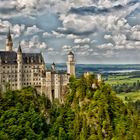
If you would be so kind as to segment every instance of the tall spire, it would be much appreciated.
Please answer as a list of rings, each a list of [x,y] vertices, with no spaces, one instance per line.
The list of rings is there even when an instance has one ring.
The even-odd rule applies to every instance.
[[[19,42],[19,46],[17,51],[18,53],[22,53],[22,51],[20,43]]]
[[[12,40],[10,28],[9,26],[9,30],[7,35],[7,39],[11,41]]]
[[[6,51],[12,51],[13,43],[10,30],[10,26],[9,29],[7,36],[6,43]]]

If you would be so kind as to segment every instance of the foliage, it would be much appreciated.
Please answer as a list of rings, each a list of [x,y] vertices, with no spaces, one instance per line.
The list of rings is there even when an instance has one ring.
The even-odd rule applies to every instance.
[[[136,111],[134,111],[134,105],[130,104],[129,105],[125,105],[122,100],[120,100],[110,86],[103,83],[98,83],[95,78],[95,75],[91,75],[84,77],[84,76],[79,79],[75,79],[74,77],[70,77],[69,90],[66,95],[64,104],[60,104],[57,100],[51,103],[49,101],[46,97],[40,96],[37,93],[33,88],[26,88],[20,91],[9,91],[5,94],[1,94],[0,103],[0,139],[4,140],[7,139],[16,139],[41,140],[46,138],[48,140],[103,140],[138,140],[140,136],[140,119]],[[139,108],[139,103],[135,107],[135,108]],[[93,89],[93,82],[96,85]]]
[[[135,109],[138,113],[140,116],[140,100],[136,100],[135,102],[133,101],[129,101],[128,103],[129,107],[131,107]]]
[[[67,95],[65,103],[59,109],[59,114],[57,111],[57,117],[53,120],[51,130],[49,133],[50,137],[60,140],[95,140],[99,140],[103,139],[108,140],[112,139],[115,140],[135,140],[139,139],[140,135],[140,119],[137,113],[130,107],[126,105],[118,98],[109,85],[105,85],[104,83],[97,85],[97,88],[95,89],[92,88],[92,83],[96,82],[94,74],[89,77],[82,77],[77,80],[72,78],[70,82],[70,89]]]
[[[140,81],[138,80],[135,82],[131,83],[127,84],[129,83],[124,83],[120,84],[112,85],[114,91],[115,89],[116,93],[120,93],[125,92],[125,93],[139,91],[140,89]]]
[[[0,99],[0,139],[17,139],[17,140],[21,139],[40,140],[48,136],[47,135],[48,126],[46,122],[47,117],[45,117],[43,113],[40,112],[46,112],[47,110],[46,105],[49,109],[50,104],[48,100],[38,95],[37,94],[37,93],[33,88],[29,87],[19,91],[9,91],[2,95],[2,96]]]

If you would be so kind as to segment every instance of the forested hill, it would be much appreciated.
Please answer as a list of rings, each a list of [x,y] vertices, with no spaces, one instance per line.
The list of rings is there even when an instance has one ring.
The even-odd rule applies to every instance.
[[[8,91],[7,93],[1,94],[0,101],[0,139],[3,140],[15,139],[34,140],[40,140],[44,139],[51,140],[139,140],[140,136],[140,118],[134,110],[123,103],[120,99],[116,97],[116,94],[112,91],[111,87],[102,83],[98,84],[93,74],[88,76],[79,78],[78,80],[72,77],[71,77],[69,86],[69,90],[66,95],[64,104],[60,105],[57,100],[52,103],[46,98],[39,96],[33,88],[29,87],[24,89],[20,91]],[[92,86],[94,82],[96,85]]]

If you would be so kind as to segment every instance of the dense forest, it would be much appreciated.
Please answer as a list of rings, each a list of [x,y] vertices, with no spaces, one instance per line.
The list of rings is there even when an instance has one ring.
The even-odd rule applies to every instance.
[[[73,77],[70,78],[69,89],[65,97],[65,101],[62,105],[56,100],[51,103],[46,97],[38,95],[38,94],[34,88],[30,87],[25,88],[20,91],[7,91],[6,93],[0,94],[0,140],[40,140],[44,139],[49,140],[139,140],[140,136],[140,117],[137,110],[139,106],[139,102],[136,104],[133,103],[125,104],[120,99],[116,97],[116,93],[112,89],[110,86],[103,83],[97,83],[94,75],[90,75],[85,77],[83,75],[80,79],[76,79]],[[97,84],[93,89],[93,83]]]

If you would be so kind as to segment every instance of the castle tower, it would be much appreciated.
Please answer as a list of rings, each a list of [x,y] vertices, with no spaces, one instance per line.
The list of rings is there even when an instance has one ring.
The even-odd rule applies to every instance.
[[[51,66],[51,70],[52,72],[56,72],[56,69],[54,61],[53,64]]]
[[[59,99],[60,100],[61,86],[61,75],[59,74],[55,74],[54,77],[55,88],[54,91],[54,99]]]
[[[17,52],[17,65],[18,63],[17,71],[17,88],[19,91],[22,87],[22,62],[23,64],[22,55],[22,50],[20,44]]]
[[[7,35],[6,44],[6,51],[12,51],[13,43],[10,31],[10,27],[9,30],[9,31]]]
[[[68,55],[67,68],[67,73],[71,75],[75,76],[75,65],[74,54],[71,52],[70,51]]]
[[[102,81],[102,75],[101,74],[97,74],[97,79],[98,83],[101,83]]]

